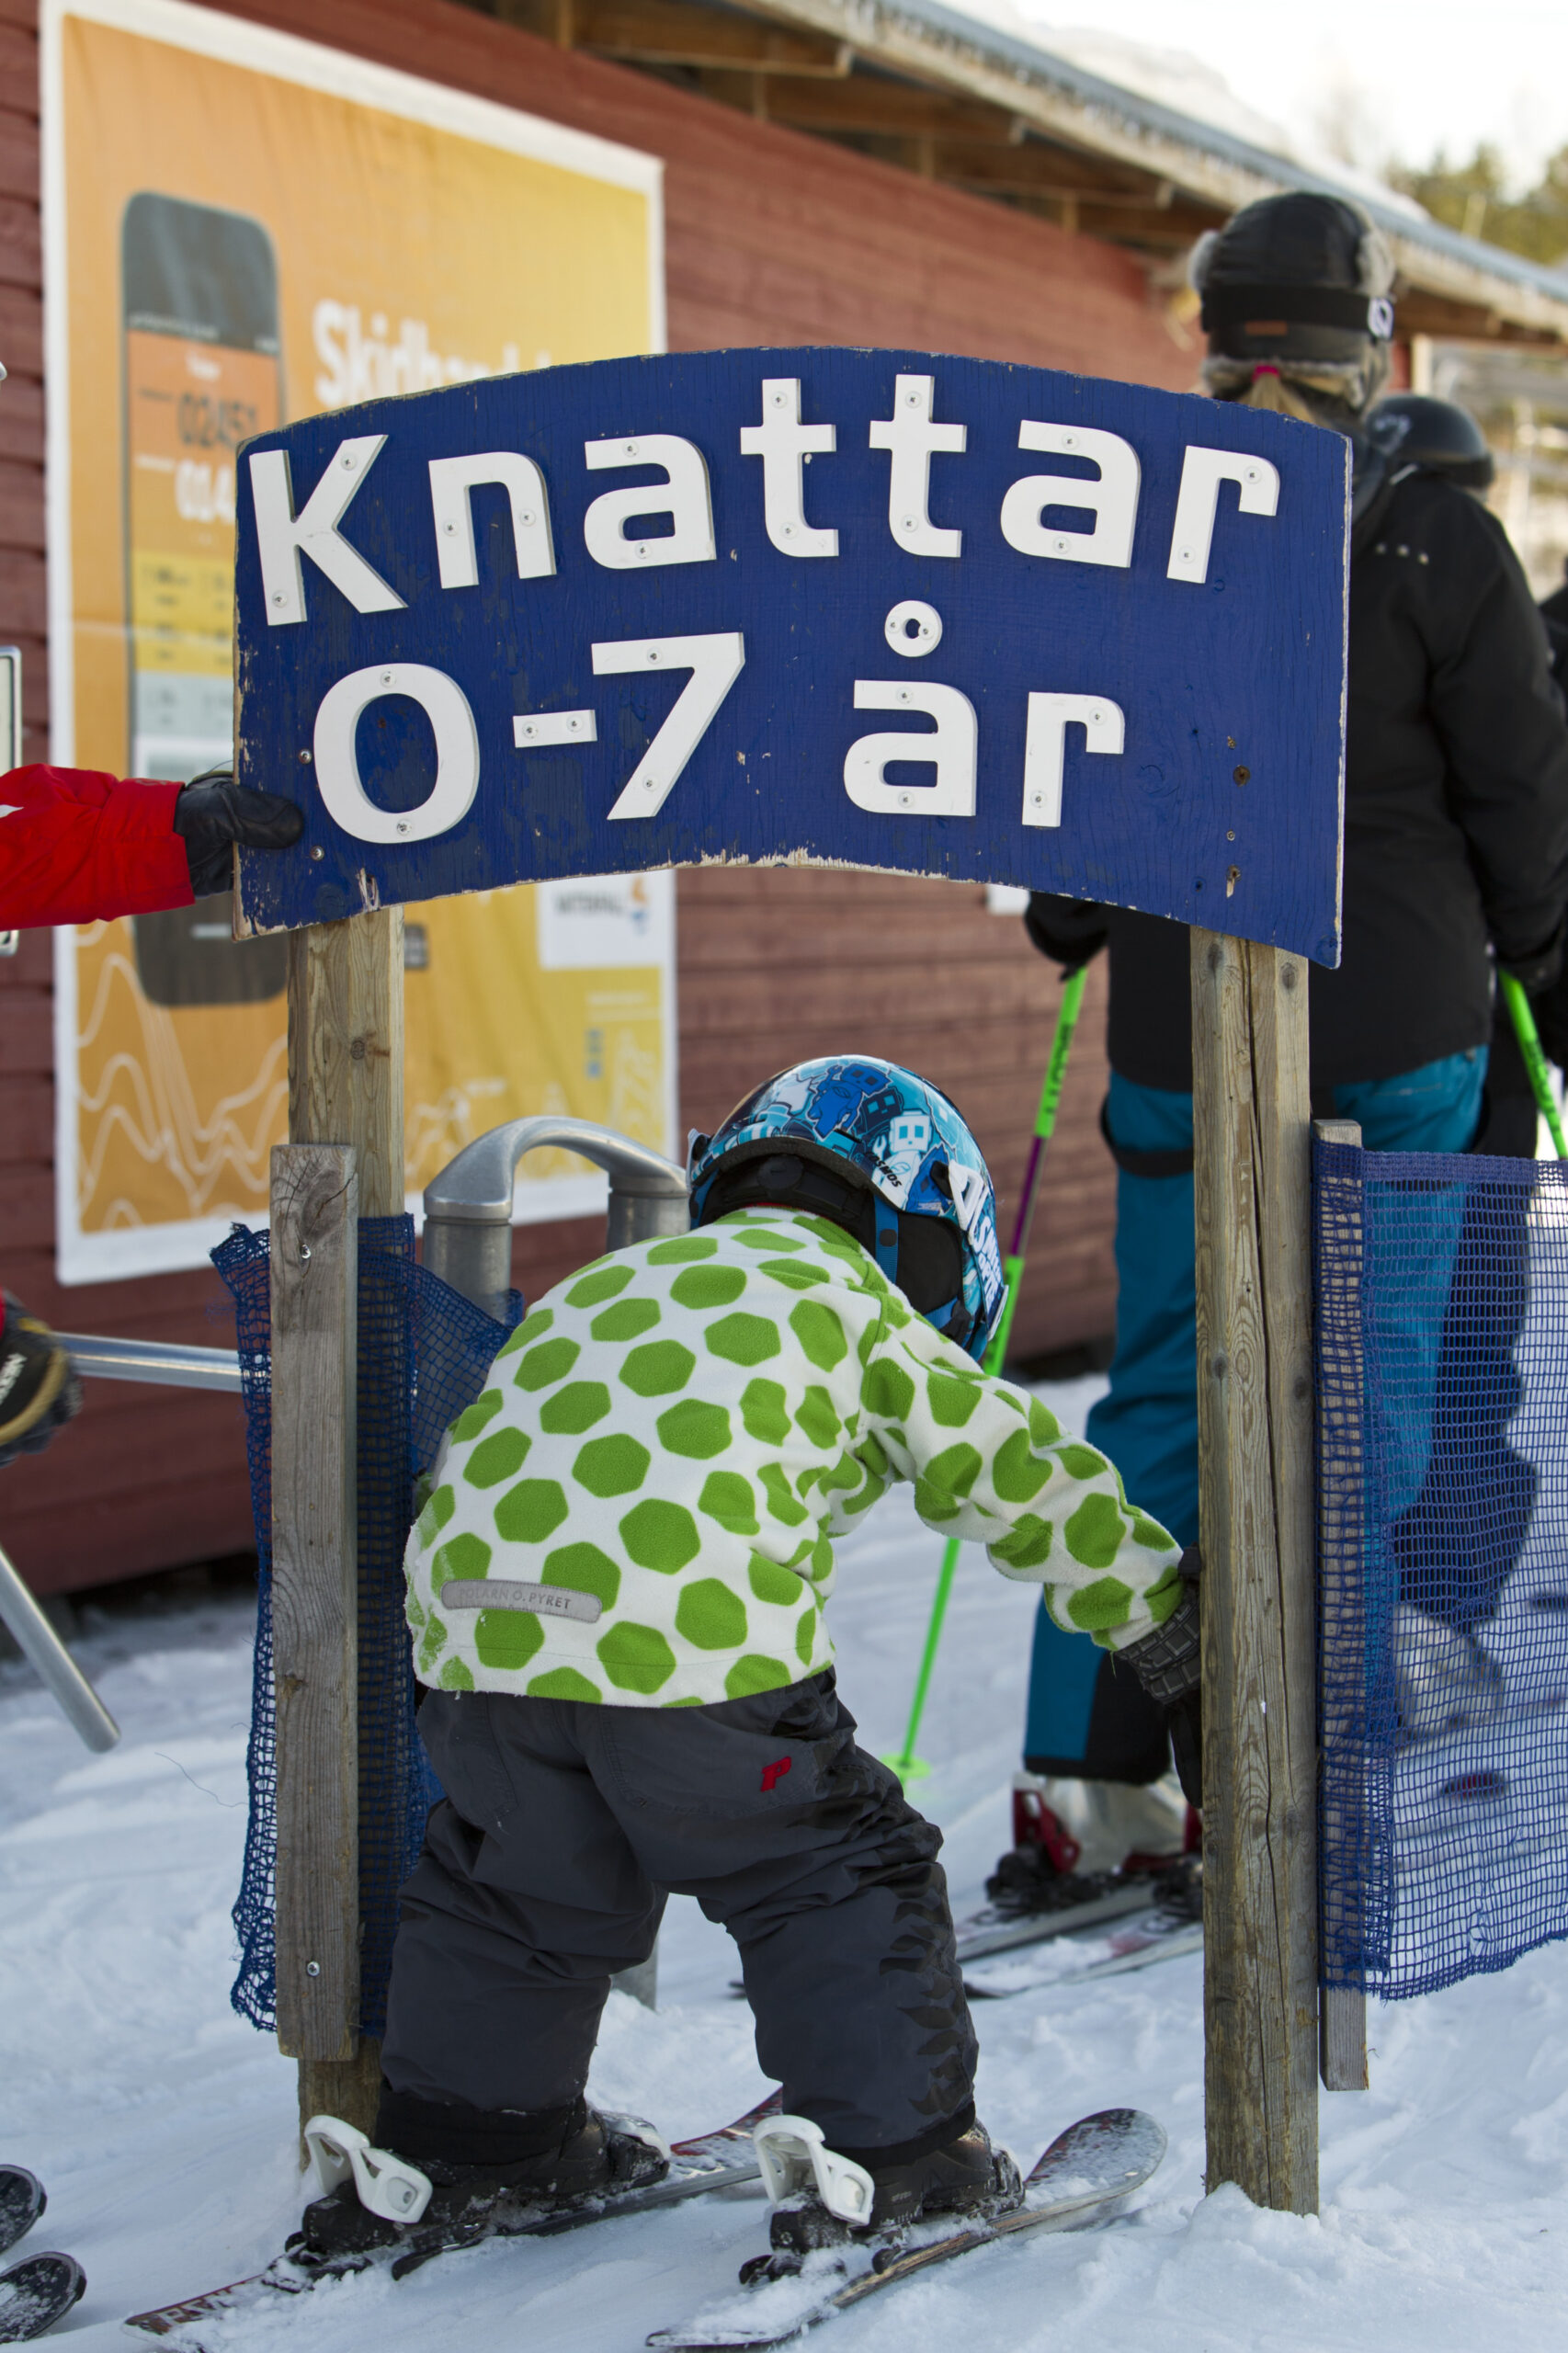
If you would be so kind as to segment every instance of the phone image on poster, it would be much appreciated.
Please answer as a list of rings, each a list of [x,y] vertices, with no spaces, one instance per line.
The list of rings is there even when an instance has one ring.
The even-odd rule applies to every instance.
[[[237,451],[241,441],[280,422],[282,404],[277,266],[268,232],[254,218],[146,191],[126,204],[121,234],[130,774],[186,781],[233,756],[232,620]],[[134,920],[138,979],[153,1003],[168,1006],[260,1002],[281,993],[286,963],[281,941],[233,942],[227,892],[176,912]]]

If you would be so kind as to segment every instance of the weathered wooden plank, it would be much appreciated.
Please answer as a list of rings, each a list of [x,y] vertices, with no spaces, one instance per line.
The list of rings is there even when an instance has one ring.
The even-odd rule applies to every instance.
[[[354,1148],[360,1210],[363,1216],[395,1216],[404,1208],[403,911],[395,907],[293,934],[290,937],[288,997],[290,1137],[296,1142],[333,1142]],[[339,2052],[301,2052],[298,2094],[301,2125],[313,2112],[329,2111],[369,2131],[373,2126],[379,2080],[379,2046],[358,2036],[357,2008],[347,2045]],[[356,1746],[356,1802],[374,1806],[378,1792],[358,1787],[359,1768],[374,1771],[374,1751],[360,1758]],[[372,1421],[381,1405],[369,1381],[358,1396],[358,1410]],[[358,1691],[350,1682],[343,1703],[346,1723],[357,1722]],[[331,1857],[324,1850],[317,1868],[331,1869]],[[347,1439],[352,1476],[354,1441],[351,1425]],[[349,1609],[358,1610],[358,1574]],[[354,1894],[358,1920],[357,1866]]]
[[[345,2061],[353,2057],[358,2021],[358,1693],[356,1433],[358,1188],[354,1152],[342,1144],[276,1146],[272,1154],[271,1236],[273,1626],[278,1820],[276,1899],[278,2033],[283,2052],[307,2060]]]
[[[289,938],[288,1017],[290,1140],[297,1142],[335,1142],[354,1147],[362,1216],[399,1215],[403,1210],[403,909],[393,907],[294,933]]]
[[[1356,1655],[1364,1648],[1363,1558],[1364,1549],[1360,1419],[1363,1384],[1359,1332],[1359,1195],[1354,1207],[1336,1201],[1335,1216],[1353,1221],[1353,1231],[1335,1234],[1336,1337],[1343,1358],[1333,1400],[1318,1392],[1318,1456],[1324,1478],[1318,1514],[1319,1555],[1325,1608],[1332,1595],[1338,1638]],[[1320,2076],[1328,2090],[1365,2090],[1369,2085],[1365,1992],[1356,1988],[1324,1985],[1320,1993]],[[1324,1840],[1349,1840],[1350,1853],[1335,1855],[1335,1878],[1352,1904],[1358,1887],[1362,1823],[1358,1807],[1347,1823],[1336,1804],[1324,1810]],[[1360,1741],[1358,1712],[1325,1683],[1320,1693],[1323,1756]],[[1316,1120],[1312,1131],[1324,1143],[1360,1147],[1360,1124],[1343,1120]],[[1325,1847],[1325,1877],[1331,1858]]]
[[[1200,1520],[1204,1551],[1205,1979],[1208,2188],[1233,2180],[1258,2205],[1308,2212],[1317,2208],[1317,2013],[1312,1336],[1309,1234],[1307,965],[1299,957],[1194,930],[1192,960]]]

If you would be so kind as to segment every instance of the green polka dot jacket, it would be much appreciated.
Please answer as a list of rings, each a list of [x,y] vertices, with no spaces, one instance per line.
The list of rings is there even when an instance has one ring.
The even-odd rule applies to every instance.
[[[1056,1623],[1117,1649],[1162,1622],[1180,1598],[1176,1540],[1126,1501],[1118,1472],[1098,1451],[1065,1437],[1043,1404],[981,1370],[917,1315],[859,1245],[828,1221],[767,1208],[736,1213],[699,1233],[635,1245],[603,1258],[544,1296],[499,1352],[484,1392],[453,1426],[407,1550],[408,1612],[419,1679],[433,1686],[643,1707],[712,1703],[788,1685],[832,1662],[824,1613],[835,1574],[834,1540],[855,1527],[895,1479],[913,1480],[918,1514],[935,1532],[983,1543],[1002,1574],[1040,1584]],[[495,1597],[533,1606],[487,1606],[484,1586],[512,1586]]]

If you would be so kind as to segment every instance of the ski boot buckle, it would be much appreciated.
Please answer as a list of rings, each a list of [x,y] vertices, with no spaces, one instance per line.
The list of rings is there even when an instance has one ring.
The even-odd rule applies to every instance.
[[[866,2168],[832,2152],[819,2125],[800,2116],[780,2115],[762,2120],[754,2130],[754,2141],[767,2198],[776,2206],[799,2190],[813,2188],[826,2211],[851,2226],[865,2228],[870,2220],[876,2184]]]
[[[381,2220],[403,2226],[418,2222],[428,2205],[434,2186],[418,2167],[371,2143],[365,2133],[332,2115],[319,2114],[308,2120],[303,2138],[321,2194],[328,2195],[351,2177],[361,2205]]]

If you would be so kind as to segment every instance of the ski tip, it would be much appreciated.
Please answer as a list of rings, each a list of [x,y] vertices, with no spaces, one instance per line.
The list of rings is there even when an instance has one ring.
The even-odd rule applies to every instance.
[[[18,2242],[37,2222],[47,2207],[47,2195],[38,2177],[26,2167],[7,2163],[0,2165],[0,2255]]]
[[[1065,2129],[1043,2154],[1029,2177],[1029,2186],[1050,2181],[1055,2196],[1071,2195],[1074,2176],[1082,2176],[1084,2196],[1100,2198],[1112,2194],[1129,2195],[1152,2177],[1165,2157],[1169,2137],[1159,2120],[1143,2111],[1124,2108],[1093,2113]]]
[[[40,2336],[57,2325],[84,2295],[86,2285],[85,2273],[74,2257],[58,2251],[44,2251],[32,2255],[0,2274],[0,2342],[22,2342]]]
[[[309,2284],[307,2279],[284,2258],[279,2258],[263,2271],[180,2302],[126,2317],[123,2326],[167,2339],[241,2305],[261,2298],[267,2291],[298,2292]],[[193,2348],[195,2340],[186,2339],[186,2345]]]

